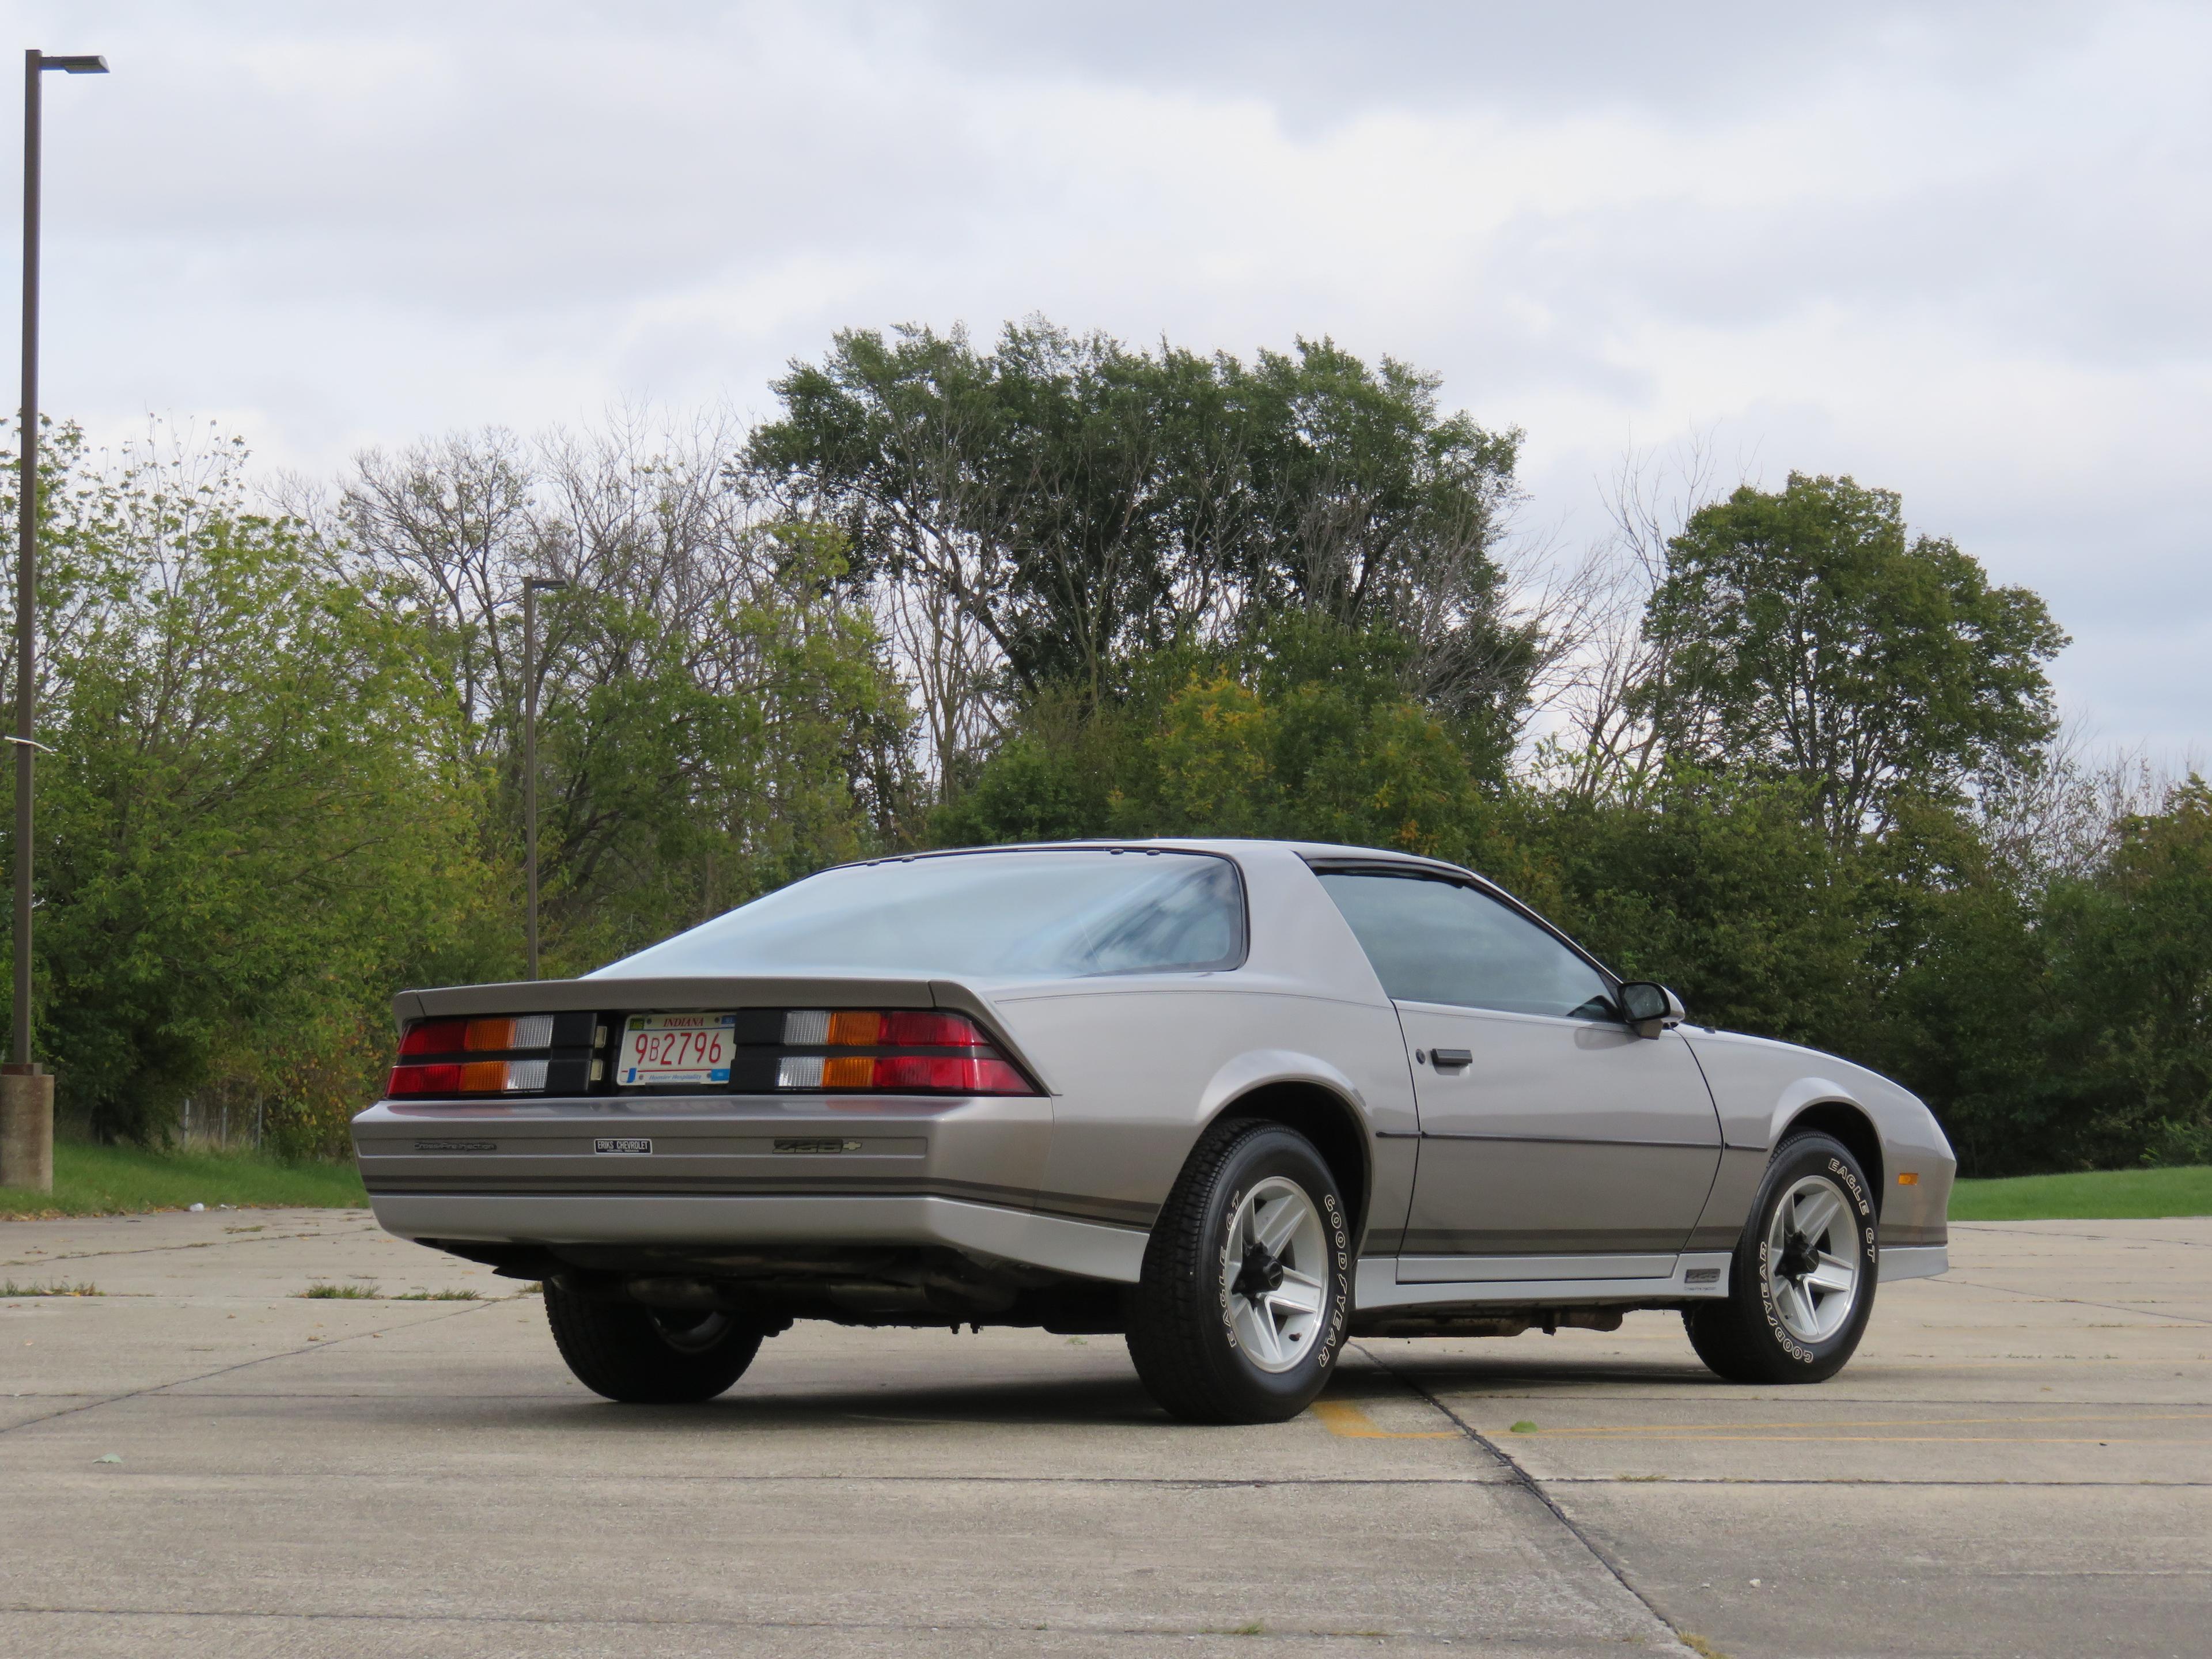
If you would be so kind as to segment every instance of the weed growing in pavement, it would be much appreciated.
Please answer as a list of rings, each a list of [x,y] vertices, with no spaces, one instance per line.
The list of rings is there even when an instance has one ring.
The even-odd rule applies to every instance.
[[[318,1281],[303,1291],[292,1293],[295,1297],[311,1299],[374,1299],[425,1302],[474,1302],[487,1299],[483,1292],[474,1289],[417,1290],[387,1295],[373,1281],[367,1284],[338,1284]]]
[[[20,1285],[11,1279],[0,1283],[0,1297],[100,1297],[106,1294],[90,1282],[70,1283],[58,1281],[46,1285]]]

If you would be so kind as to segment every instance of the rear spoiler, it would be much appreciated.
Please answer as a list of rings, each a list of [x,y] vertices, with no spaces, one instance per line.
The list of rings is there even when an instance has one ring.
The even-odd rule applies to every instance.
[[[995,1008],[981,993],[957,981],[907,977],[731,975],[719,976],[587,978],[517,981],[400,991],[392,1000],[395,1022],[400,1025],[419,1018],[574,1011],[641,1012],[763,1008],[942,1008],[967,1014],[977,1020],[1006,1054],[1051,1095],[1059,1091],[1009,1036]]]

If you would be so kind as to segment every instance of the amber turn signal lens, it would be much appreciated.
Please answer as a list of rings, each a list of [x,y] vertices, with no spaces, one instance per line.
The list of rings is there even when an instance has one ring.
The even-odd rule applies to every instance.
[[[1917,1172],[1899,1172],[1897,1183],[1901,1186],[1914,1186],[1917,1184],[1919,1177]]]
[[[881,1014],[872,1011],[839,1010],[830,1012],[826,1042],[829,1046],[872,1046],[877,1044],[884,1021]]]

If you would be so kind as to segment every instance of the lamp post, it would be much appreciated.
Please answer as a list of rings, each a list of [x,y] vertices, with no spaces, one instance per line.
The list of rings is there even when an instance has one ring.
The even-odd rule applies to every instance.
[[[19,534],[15,656],[15,800],[14,847],[14,992],[11,1060],[0,1069],[0,1183],[51,1191],[53,1082],[32,1059],[33,809],[35,743],[35,588],[38,522],[38,350],[42,76],[52,70],[74,75],[106,73],[106,60],[99,56],[48,56],[33,48],[26,52],[21,311],[21,387],[18,499]]]
[[[539,592],[560,590],[568,586],[565,580],[530,576],[524,582],[525,627],[526,635],[524,667],[526,706],[524,775],[528,976],[533,981],[539,976],[538,823],[536,743],[538,691],[537,661],[537,597]]]

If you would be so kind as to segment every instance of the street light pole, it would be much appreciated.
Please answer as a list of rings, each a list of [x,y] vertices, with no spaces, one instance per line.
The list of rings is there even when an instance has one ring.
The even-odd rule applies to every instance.
[[[537,660],[537,594],[567,587],[565,580],[530,576],[524,582],[525,632],[524,678],[526,700],[524,781],[526,844],[528,977],[534,981],[539,977],[538,815],[536,745],[538,690]]]
[[[40,238],[42,76],[51,70],[71,74],[106,73],[106,59],[96,56],[48,56],[33,48],[26,52],[21,314],[21,388],[17,509],[19,520],[15,656],[15,800],[14,847],[14,962],[12,1060],[0,1070],[0,1183],[52,1190],[52,1081],[32,1058],[33,820],[36,696],[36,559],[39,514],[37,459]]]

